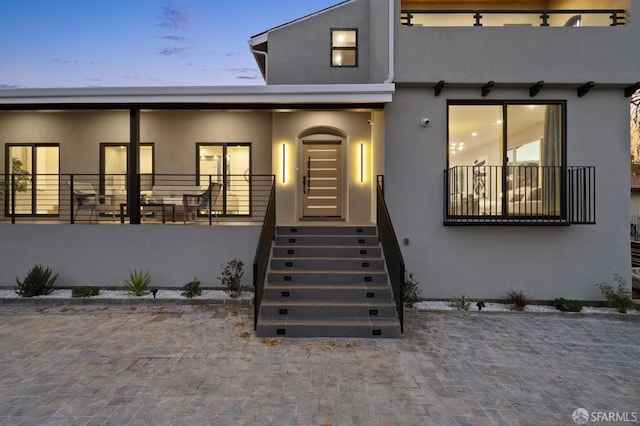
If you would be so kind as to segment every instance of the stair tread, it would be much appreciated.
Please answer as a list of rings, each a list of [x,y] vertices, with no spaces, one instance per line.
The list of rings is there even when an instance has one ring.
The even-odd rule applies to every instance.
[[[300,299],[294,301],[272,300],[264,299],[260,306],[333,306],[348,307],[355,306],[353,307],[374,306],[372,305],[378,306],[383,305],[395,307],[395,303],[391,300],[380,300],[346,301],[342,299],[326,300],[304,299],[300,300]]]
[[[293,325],[314,325],[359,326],[382,325],[386,324],[393,326],[399,325],[398,319],[393,317],[345,317],[323,318],[279,318],[261,317],[259,323],[263,325],[276,325],[280,324]]]

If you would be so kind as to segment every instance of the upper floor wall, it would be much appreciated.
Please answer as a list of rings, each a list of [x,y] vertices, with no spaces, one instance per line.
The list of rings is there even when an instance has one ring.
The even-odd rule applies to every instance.
[[[395,83],[420,83],[441,81],[467,83],[494,81],[502,83],[516,83],[544,81],[548,84],[572,84],[590,81],[603,84],[629,84],[639,80],[640,46],[632,41],[640,39],[640,21],[633,19],[633,8],[640,10],[640,0],[568,0],[496,2],[424,0],[405,1],[396,0]],[[624,10],[624,25],[612,26],[611,13],[601,10]],[[457,13],[461,10],[483,10],[479,27],[472,13]],[[547,26],[543,26],[540,10],[549,10]],[[413,10],[413,26],[407,26],[406,17],[409,10]],[[581,16],[580,26],[564,26],[577,22],[573,17]],[[569,13],[552,13],[560,10],[570,10]]]
[[[380,83],[388,79],[389,5],[387,0],[351,0],[252,37],[250,41],[256,57],[268,85],[289,84],[355,84]],[[344,30],[355,35],[355,39],[342,46],[331,34],[336,30]],[[337,59],[342,49],[350,59],[355,58],[355,63],[340,63]]]

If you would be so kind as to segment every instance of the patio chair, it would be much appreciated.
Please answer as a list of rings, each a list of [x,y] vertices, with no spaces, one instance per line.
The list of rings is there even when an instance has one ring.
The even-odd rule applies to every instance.
[[[187,223],[187,215],[191,216],[193,213],[194,222],[198,223],[198,212],[201,210],[209,210],[210,204],[212,210],[209,214],[213,213],[216,217],[216,222],[218,222],[218,214],[214,207],[219,196],[223,185],[221,183],[213,182],[203,193],[194,195],[192,194],[183,194],[184,218],[184,223]]]
[[[98,215],[96,211],[100,200],[106,200],[107,196],[98,194],[93,187],[91,183],[83,182],[74,182],[72,195],[75,206],[76,206],[74,216],[74,223],[76,220],[80,210],[90,210],[89,221],[90,223],[94,213],[96,214],[96,223],[98,223]],[[71,184],[68,180],[66,183],[71,189]]]

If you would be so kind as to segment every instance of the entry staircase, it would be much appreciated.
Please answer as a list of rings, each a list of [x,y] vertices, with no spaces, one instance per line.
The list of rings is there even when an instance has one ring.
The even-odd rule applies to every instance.
[[[277,226],[264,291],[257,319],[256,334],[261,337],[379,337],[400,338],[401,329],[376,226]]]

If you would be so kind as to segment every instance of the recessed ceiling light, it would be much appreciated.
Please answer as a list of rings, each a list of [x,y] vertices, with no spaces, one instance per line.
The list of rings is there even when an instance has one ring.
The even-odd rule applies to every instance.
[[[478,135],[478,133],[477,132],[473,132],[471,135],[474,137],[477,137]]]

